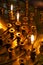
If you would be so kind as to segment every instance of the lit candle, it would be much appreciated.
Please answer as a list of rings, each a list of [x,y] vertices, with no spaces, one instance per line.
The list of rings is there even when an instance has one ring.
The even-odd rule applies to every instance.
[[[33,44],[35,39],[34,40],[34,35],[31,35],[31,44]]]
[[[17,20],[19,23],[19,12],[17,12]]]
[[[13,4],[11,4],[11,11],[13,11]]]

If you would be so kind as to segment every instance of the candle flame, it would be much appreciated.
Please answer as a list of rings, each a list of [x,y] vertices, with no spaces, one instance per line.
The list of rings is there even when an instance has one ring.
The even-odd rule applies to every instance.
[[[35,39],[34,40],[34,35],[31,35],[31,41],[32,45],[33,43]]]
[[[19,21],[19,13],[17,11],[17,21]]]
[[[11,12],[13,9],[13,4],[11,4]]]

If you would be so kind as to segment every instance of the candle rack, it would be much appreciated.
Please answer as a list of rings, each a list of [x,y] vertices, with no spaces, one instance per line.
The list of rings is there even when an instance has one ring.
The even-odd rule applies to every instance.
[[[1,49],[2,49],[2,51],[3,53],[1,53],[1,56],[2,56],[2,54],[4,54],[3,57],[5,58],[3,59],[3,61],[1,60],[1,62],[3,62],[3,63],[0,63],[0,65],[3,64],[3,65],[8,63],[11,63],[11,61],[18,61],[18,63],[19,65],[24,65],[27,64],[28,65],[27,63],[28,63],[29,59],[30,59],[30,54],[28,55],[29,52],[31,52],[31,51],[34,48],[34,45],[32,44],[31,43],[36,41],[36,38],[37,38],[37,29],[36,26],[34,24],[31,24],[33,20],[33,16],[32,19],[31,19],[32,21],[30,23],[28,22],[29,21],[29,17],[28,17],[28,0],[26,0],[26,9],[27,9],[26,11],[26,15],[22,17],[20,16],[20,12],[18,11],[19,9],[17,11],[16,13],[13,11],[14,8],[13,8],[14,5],[11,4],[11,9],[10,12],[8,12],[8,16],[9,18],[8,18],[9,23],[8,22],[5,24],[6,26],[5,28],[7,29],[5,31],[2,31],[2,33],[0,34],[0,41],[2,41],[2,45],[0,47],[2,47]],[[31,38],[31,35],[34,35],[34,37],[35,39],[34,40]],[[6,57],[4,57],[4,55],[6,55]],[[0,27],[1,28],[3,29],[3,27]],[[17,14],[14,16],[14,14]],[[16,16],[18,16],[16,17]],[[28,51],[30,51],[28,52]],[[21,18],[21,19],[20,18]],[[2,24],[3,25],[3,24]],[[1,30],[1,29],[0,30]],[[4,53],[5,53],[5,54]],[[7,55],[6,54],[7,54]],[[2,57],[1,58],[2,58]],[[27,58],[28,57],[28,58]],[[6,61],[7,60],[7,61]],[[5,61],[5,62],[4,61]],[[15,63],[15,62],[14,63]]]

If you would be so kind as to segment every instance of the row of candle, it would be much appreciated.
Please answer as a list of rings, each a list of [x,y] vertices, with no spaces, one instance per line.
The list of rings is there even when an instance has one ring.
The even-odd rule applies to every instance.
[[[13,4],[11,4],[11,11],[10,11],[13,17]],[[19,23],[19,12],[17,10],[17,20]]]
[[[13,11],[13,5],[11,3],[11,11],[10,11],[12,15]],[[17,12],[17,22],[19,22],[19,12]],[[3,28],[3,25],[0,20],[0,29]]]
[[[31,38],[31,44],[33,44],[34,40],[34,35],[32,33]],[[11,11],[10,11],[12,15],[13,11],[13,5],[11,3]],[[19,12],[17,12],[17,22],[19,22]],[[0,29],[4,28],[3,27],[2,23],[0,23]]]

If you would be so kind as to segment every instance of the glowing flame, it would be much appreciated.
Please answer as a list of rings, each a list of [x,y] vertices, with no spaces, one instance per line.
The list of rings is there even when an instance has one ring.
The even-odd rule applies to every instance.
[[[17,21],[19,21],[19,13],[17,11]]]
[[[11,3],[11,10],[13,10],[13,5]]]
[[[31,35],[31,44],[33,44],[33,43],[35,39],[34,40],[34,35]]]

